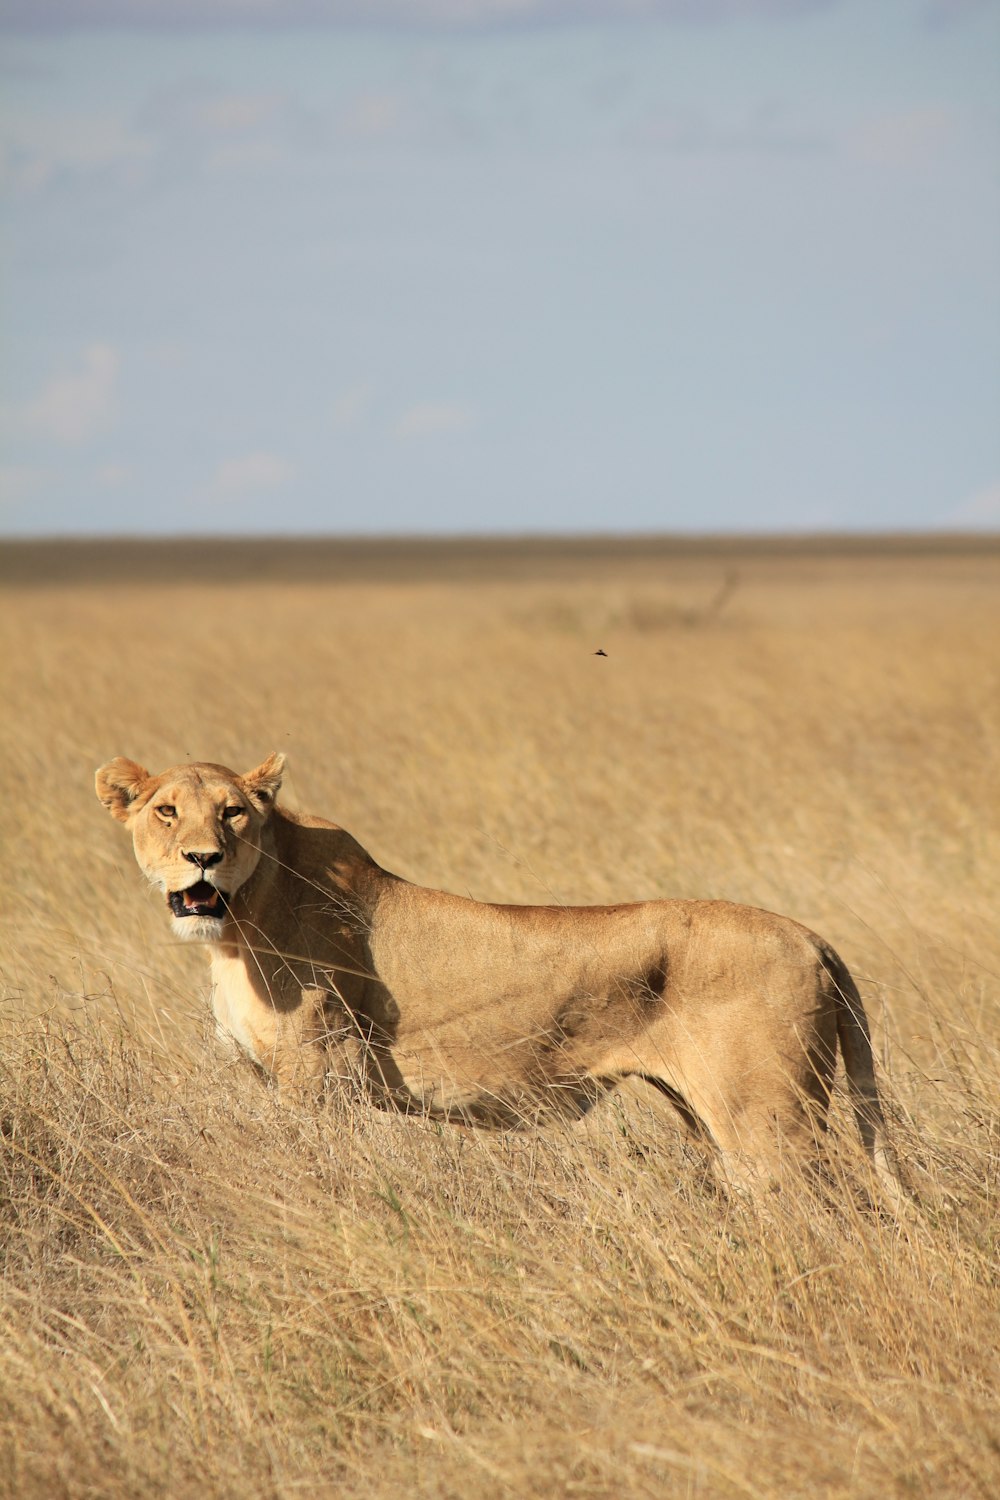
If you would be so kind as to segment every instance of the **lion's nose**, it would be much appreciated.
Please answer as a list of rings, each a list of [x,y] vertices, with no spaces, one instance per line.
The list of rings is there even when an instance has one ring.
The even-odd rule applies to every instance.
[[[208,868],[220,863],[223,857],[222,852],[188,852],[184,851],[184,858],[196,865],[204,872]]]

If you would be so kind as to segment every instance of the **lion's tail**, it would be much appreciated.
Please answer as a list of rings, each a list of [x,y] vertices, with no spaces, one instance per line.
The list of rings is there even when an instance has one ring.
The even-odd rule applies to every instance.
[[[862,1145],[893,1207],[899,1207],[905,1198],[895,1157],[888,1144],[885,1121],[876,1080],[869,1024],[857,986],[845,963],[833,949],[823,945],[822,960],[833,987],[836,1006],[838,1036],[845,1066],[850,1094]]]

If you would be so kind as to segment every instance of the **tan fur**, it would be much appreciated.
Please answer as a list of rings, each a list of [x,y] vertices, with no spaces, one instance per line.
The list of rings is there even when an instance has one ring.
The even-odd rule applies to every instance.
[[[200,879],[228,894],[217,916],[173,916],[177,932],[210,944],[216,1024],[281,1085],[319,1086],[331,1072],[362,1081],[374,1102],[470,1123],[515,1123],[543,1106],[578,1114],[628,1074],[642,1076],[664,1091],[692,1127],[716,1145],[732,1179],[772,1176],[787,1152],[811,1148],[823,1127],[839,1039],[842,1047],[864,1147],[880,1170],[882,1122],[867,1024],[856,987],[841,960],[822,939],[787,917],[722,901],[670,900],[585,908],[490,905],[413,885],[381,868],[348,833],[333,824],[274,807],[284,758],[274,755],[245,777],[214,764],[191,764],[153,776],[129,760],[113,760],[96,774],[98,797],[130,829],[139,866],[164,893],[184,891]]]

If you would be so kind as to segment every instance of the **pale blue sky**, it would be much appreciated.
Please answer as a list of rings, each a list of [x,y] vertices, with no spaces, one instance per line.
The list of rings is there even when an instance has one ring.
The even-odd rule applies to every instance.
[[[1000,6],[969,0],[704,0],[411,0],[0,0],[0,177],[4,195],[0,386],[0,530],[6,533],[760,530],[1000,526]]]

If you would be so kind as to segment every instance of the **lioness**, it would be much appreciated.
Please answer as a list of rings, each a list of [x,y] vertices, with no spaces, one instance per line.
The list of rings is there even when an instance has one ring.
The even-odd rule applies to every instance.
[[[666,900],[583,908],[488,904],[417,886],[382,869],[346,831],[323,819],[289,813],[275,805],[285,758],[276,754],[242,777],[219,764],[191,763],[154,776],[129,759],[115,758],[96,772],[97,795],[108,810],[131,830],[139,867],[165,895],[176,935],[209,945],[217,1029],[281,1085],[320,1085],[328,1071],[361,1079],[375,1103],[467,1122],[512,1123],[540,1103],[580,1113],[619,1080],[634,1074],[662,1089],[691,1129],[715,1144],[731,1180],[770,1178],[789,1148],[811,1147],[825,1120],[839,1039],[863,1145],[883,1176],[882,1122],[867,1022],[857,989],[842,960],[824,940],[789,918],[724,901]]]

